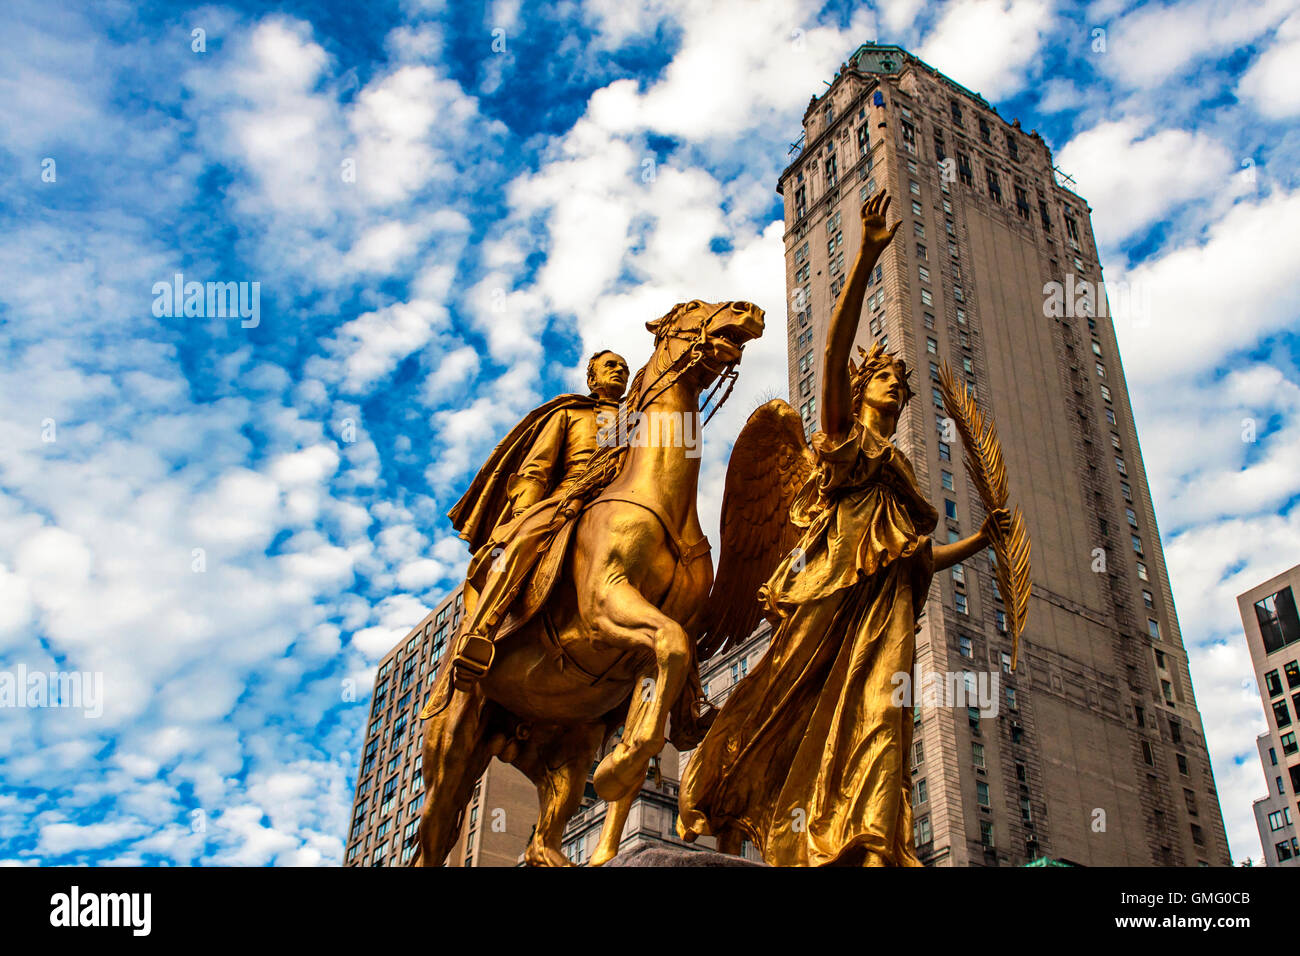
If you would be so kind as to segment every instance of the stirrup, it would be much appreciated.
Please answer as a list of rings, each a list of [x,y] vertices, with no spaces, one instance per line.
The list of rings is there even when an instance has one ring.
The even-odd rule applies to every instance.
[[[471,635],[465,642],[452,661],[453,673],[453,683],[458,689],[466,690],[487,674],[495,655],[495,646],[493,642],[479,635]]]

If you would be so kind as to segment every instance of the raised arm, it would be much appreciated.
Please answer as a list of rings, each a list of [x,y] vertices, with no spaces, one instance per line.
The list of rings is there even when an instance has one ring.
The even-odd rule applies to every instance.
[[[823,380],[820,408],[822,428],[831,438],[843,438],[852,427],[852,402],[849,373],[851,350],[860,317],[867,283],[880,255],[892,239],[901,222],[891,228],[886,226],[886,213],[890,200],[883,189],[861,206],[862,241],[831,319],[825,346]]]

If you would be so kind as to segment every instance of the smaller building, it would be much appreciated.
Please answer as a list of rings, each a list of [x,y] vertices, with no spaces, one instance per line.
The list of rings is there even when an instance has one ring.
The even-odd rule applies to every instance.
[[[1300,845],[1297,841],[1297,833],[1290,802],[1285,790],[1284,778],[1275,772],[1269,784],[1269,795],[1254,801],[1253,807],[1266,866],[1300,866]],[[1264,733],[1256,739],[1266,778],[1271,770],[1276,771],[1281,768],[1270,734]]]
[[[1300,588],[1300,566],[1296,566],[1238,596],[1239,610],[1269,730],[1256,739],[1269,795],[1254,802],[1253,808],[1267,866],[1300,866],[1300,845],[1297,841],[1296,817],[1300,812],[1300,746],[1296,742],[1300,725],[1300,623],[1295,594]]]

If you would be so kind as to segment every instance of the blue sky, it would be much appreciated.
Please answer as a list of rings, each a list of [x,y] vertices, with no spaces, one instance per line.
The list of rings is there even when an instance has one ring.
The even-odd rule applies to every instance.
[[[768,309],[771,334],[748,349],[739,388],[708,433],[701,511],[715,525],[726,449],[759,397],[785,393],[782,227],[774,185],[809,98],[861,41],[898,42],[1043,135],[1092,208],[1108,280],[1136,279],[1153,290],[1150,322],[1120,324],[1121,346],[1234,856],[1259,856],[1249,801],[1265,792],[1253,739],[1265,726],[1235,610],[1235,594],[1300,561],[1299,168],[1300,18],[1297,2],[1065,3],[1042,0],[895,0],[881,5],[668,0],[474,4],[412,2],[243,4],[12,3],[0,39],[0,323],[0,663],[104,673],[104,715],[25,707],[0,711],[0,860],[21,863],[302,864],[339,862],[374,662],[453,585],[467,558],[442,514],[499,435],[534,403],[579,385],[586,354],[610,346],[639,363],[651,344],[642,324],[683,299],[747,298]],[[153,315],[153,287],[179,272],[189,280],[260,283],[260,321]],[[1245,418],[1258,422],[1256,442],[1240,438]]]

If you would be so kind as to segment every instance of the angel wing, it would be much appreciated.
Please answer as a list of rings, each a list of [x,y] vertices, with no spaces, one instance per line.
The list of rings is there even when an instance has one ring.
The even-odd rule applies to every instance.
[[[805,440],[801,417],[790,404],[777,398],[759,407],[751,415],[734,444],[728,465],[720,524],[721,547],[718,566],[699,643],[699,660],[704,660],[749,636],[758,624],[761,610],[756,593],[799,540],[800,530],[790,521],[790,504],[813,473],[816,459]]]

